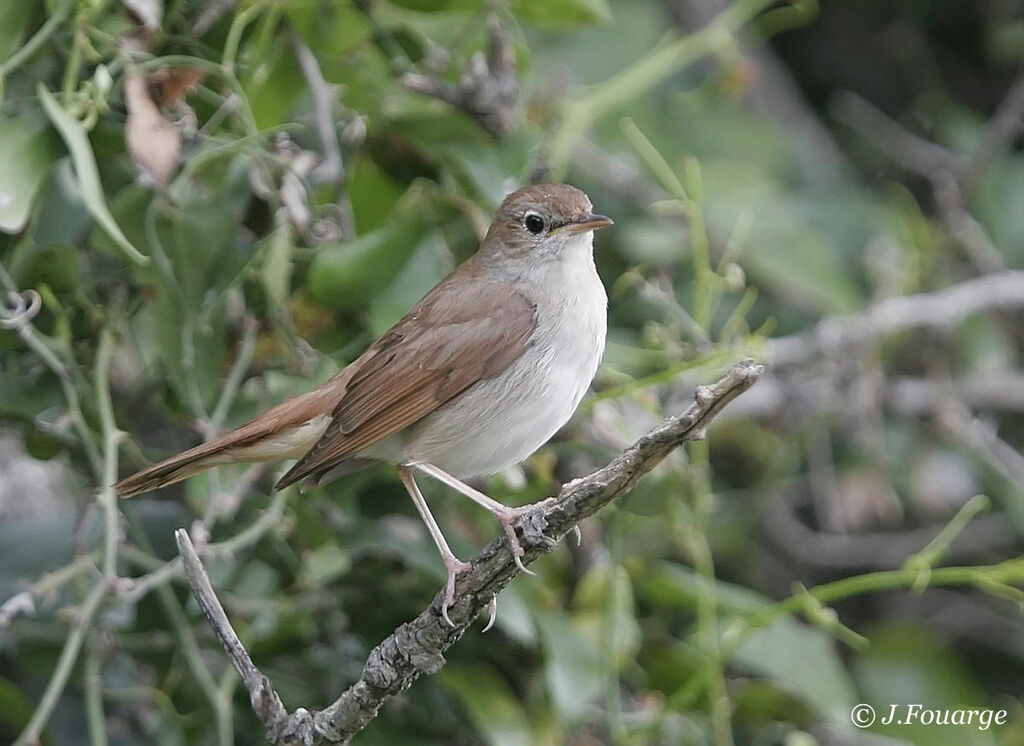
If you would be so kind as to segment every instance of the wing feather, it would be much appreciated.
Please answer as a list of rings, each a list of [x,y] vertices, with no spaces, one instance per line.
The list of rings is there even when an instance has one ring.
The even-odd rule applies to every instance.
[[[320,439],[301,460],[278,481],[278,489],[316,473],[326,471],[339,462],[415,423],[477,382],[495,376],[517,359],[527,348],[536,322],[533,304],[507,284],[490,279],[471,259],[432,291],[397,324],[345,370],[351,371],[344,393],[332,412],[332,420]]]

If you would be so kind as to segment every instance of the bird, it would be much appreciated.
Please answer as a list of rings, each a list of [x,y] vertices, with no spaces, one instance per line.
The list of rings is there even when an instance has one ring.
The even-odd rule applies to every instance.
[[[122,479],[114,486],[121,496],[130,497],[173,484],[217,465],[298,459],[274,485],[279,490],[294,484],[317,485],[380,461],[393,464],[442,557],[447,575],[440,613],[449,625],[457,577],[472,567],[454,555],[425,500],[414,476],[429,476],[483,506],[497,518],[508,539],[515,563],[527,573],[515,528],[516,521],[542,503],[508,507],[466,483],[524,461],[568,422],[591,384],[603,355],[607,324],[607,296],[593,259],[593,232],[614,222],[595,212],[587,194],[569,184],[534,184],[509,194],[499,205],[480,247],[357,358],[315,390],[283,402],[237,428]]]

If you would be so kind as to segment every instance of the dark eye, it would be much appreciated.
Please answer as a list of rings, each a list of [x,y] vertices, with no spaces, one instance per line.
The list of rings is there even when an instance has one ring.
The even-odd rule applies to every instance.
[[[543,218],[534,213],[528,213],[524,219],[524,225],[528,231],[534,234],[539,234],[545,230],[545,222]]]

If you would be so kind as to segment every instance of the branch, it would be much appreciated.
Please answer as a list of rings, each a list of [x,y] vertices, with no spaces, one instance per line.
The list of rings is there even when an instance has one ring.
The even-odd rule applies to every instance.
[[[1024,308],[1024,271],[1005,271],[979,277],[934,292],[889,298],[858,312],[844,316],[827,319],[809,331],[774,339],[768,342],[769,357],[774,368],[803,364],[823,353],[840,357],[848,356],[851,348],[911,328],[948,329],[972,314],[988,310],[1016,310]]]
[[[428,75],[410,72],[402,76],[401,83],[409,90],[442,100],[472,116],[490,135],[497,138],[510,132],[517,123],[515,108],[519,93],[519,86],[514,49],[495,18],[488,19],[489,46],[487,54],[480,52],[473,54],[463,67],[457,84],[451,84],[432,74]]]
[[[313,713],[301,707],[289,715],[267,677],[257,669],[229,622],[186,532],[178,529],[176,537],[186,573],[195,597],[249,692],[253,709],[264,724],[269,739],[275,744],[296,743],[306,746],[347,741],[367,726],[388,699],[406,690],[422,673],[434,674],[445,664],[444,652],[461,638],[471,624],[518,572],[504,535],[493,540],[472,561],[472,570],[458,578],[455,603],[450,607],[451,627],[442,618],[440,608],[443,593],[439,592],[431,606],[410,622],[402,625],[371,652],[359,680],[327,708]],[[564,485],[557,498],[522,519],[518,525],[526,563],[552,551],[560,539],[584,519],[629,490],[643,476],[683,442],[704,439],[707,427],[726,405],[752,386],[763,372],[763,366],[749,359],[736,365],[713,385],[697,387],[694,403],[682,414],[667,420],[631,445],[602,469]]]
[[[930,182],[937,212],[950,234],[961,246],[980,272],[987,273],[1003,269],[1004,261],[982,226],[967,210],[967,192],[974,187],[998,150],[1018,132],[1021,108],[1024,104],[1024,88],[1016,83],[988,127],[983,143],[970,159],[923,138],[905,128],[855,94],[849,92],[838,97],[834,108],[837,115],[860,133],[879,150],[902,168],[925,178]]]

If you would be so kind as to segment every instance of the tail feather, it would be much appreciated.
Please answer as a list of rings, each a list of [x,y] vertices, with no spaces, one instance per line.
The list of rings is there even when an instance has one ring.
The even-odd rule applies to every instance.
[[[329,414],[343,393],[349,373],[347,368],[318,389],[282,403],[245,424],[217,438],[159,462],[118,482],[114,487],[122,497],[130,497],[175,483],[218,465],[239,462],[275,461],[288,458],[297,458],[306,452],[320,436],[330,420]]]
[[[207,447],[199,446],[146,468],[116,483],[115,489],[122,497],[129,498],[162,487],[170,485],[207,470],[220,463],[225,463],[225,460],[209,456]]]

